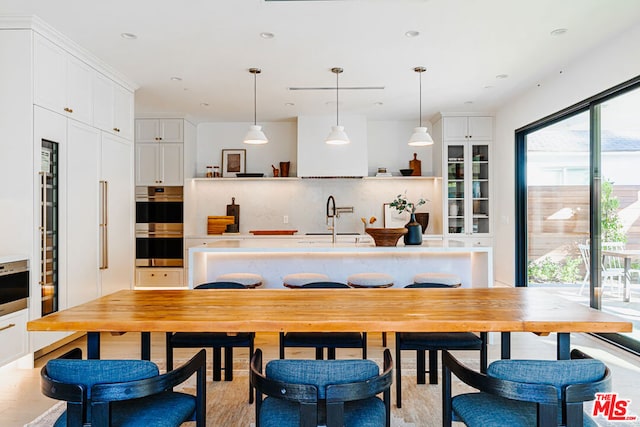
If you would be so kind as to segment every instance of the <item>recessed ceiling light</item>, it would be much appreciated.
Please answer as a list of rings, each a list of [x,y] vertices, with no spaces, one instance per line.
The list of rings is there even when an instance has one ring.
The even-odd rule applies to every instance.
[[[174,76],[169,78],[171,79],[169,80],[174,81],[182,81],[182,78]]]
[[[132,40],[137,39],[137,35],[132,33],[121,33],[121,35],[120,36],[125,39]]]
[[[486,85],[488,86],[484,86],[484,89],[491,89],[494,87],[491,85]]]
[[[420,34],[420,32],[415,30],[410,30],[405,32],[405,36],[409,38],[414,38],[419,36]]]
[[[267,39],[271,39],[275,37],[274,33],[268,32],[261,32],[260,35],[261,38]]]
[[[508,78],[508,75],[506,74],[498,74],[500,75],[496,75],[496,79],[504,79]]]
[[[375,107],[376,106],[380,106],[384,105],[383,102],[377,101],[379,102],[374,102]]]
[[[205,107],[209,107],[210,104],[205,102],[203,102],[199,104],[201,105],[199,106]]]
[[[566,34],[568,31],[568,29],[564,28],[560,28],[552,31],[550,33],[551,36],[560,36]]]
[[[284,105],[288,107],[294,106],[296,105],[292,102],[286,102]]]
[[[465,101],[464,104],[468,105],[473,104],[473,101]]]

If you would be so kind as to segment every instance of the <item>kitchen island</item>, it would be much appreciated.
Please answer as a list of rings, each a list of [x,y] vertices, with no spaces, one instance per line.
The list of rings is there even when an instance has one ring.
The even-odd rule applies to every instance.
[[[345,282],[350,274],[366,272],[383,272],[394,276],[394,287],[403,287],[411,283],[415,274],[425,272],[441,272],[458,274],[462,280],[462,288],[485,288],[493,286],[493,248],[467,245],[458,241],[426,241],[417,246],[375,247],[366,236],[331,243],[329,238],[315,238],[223,239],[210,241],[188,248],[188,287],[192,288],[202,283],[213,281],[221,274],[238,272],[257,273],[264,277],[263,288],[283,289],[282,280],[286,274],[304,272],[325,273],[332,281]]]

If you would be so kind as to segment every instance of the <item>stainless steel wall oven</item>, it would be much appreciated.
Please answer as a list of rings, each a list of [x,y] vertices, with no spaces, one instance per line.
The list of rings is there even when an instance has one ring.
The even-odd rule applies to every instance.
[[[29,269],[27,260],[22,260],[4,263],[0,263],[0,316],[4,315],[26,308],[29,295]]]
[[[183,187],[136,187],[136,267],[183,267]]]

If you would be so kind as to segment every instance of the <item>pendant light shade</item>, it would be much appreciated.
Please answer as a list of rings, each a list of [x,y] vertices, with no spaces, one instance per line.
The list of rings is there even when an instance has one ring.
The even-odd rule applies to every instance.
[[[344,132],[344,127],[339,125],[339,89],[338,78],[339,74],[343,72],[343,69],[335,67],[330,70],[336,74],[336,125],[332,127],[331,131],[325,141],[327,144],[336,145],[342,145],[350,143],[350,141],[345,131]]]
[[[256,75],[261,73],[261,69],[257,68],[250,68],[249,72],[254,75],[254,125],[250,126],[249,130],[245,136],[243,142],[247,144],[251,144],[255,145],[268,143],[268,140],[265,135],[262,131],[260,126],[257,125],[257,86],[257,82]]]
[[[434,141],[428,132],[426,127],[423,127],[421,122],[422,118],[421,99],[422,90],[421,85],[421,75],[427,69],[423,67],[415,67],[414,70],[415,72],[419,73],[420,89],[420,99],[419,122],[419,127],[414,128],[414,131],[409,140],[408,145],[413,146],[424,146],[433,145]]]

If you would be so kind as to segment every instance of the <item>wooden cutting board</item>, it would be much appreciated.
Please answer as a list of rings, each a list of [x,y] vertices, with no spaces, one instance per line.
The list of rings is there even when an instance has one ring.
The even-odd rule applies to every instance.
[[[413,171],[411,175],[412,176],[421,176],[421,161],[417,159],[417,153],[413,153],[414,159],[409,161],[409,168],[414,170]]]
[[[226,210],[227,216],[231,216],[234,217],[234,223],[229,225],[226,230],[228,232],[239,232],[240,229],[239,224],[240,206],[235,203],[235,197],[232,197],[232,204],[226,206]]]
[[[228,224],[233,224],[235,220],[233,216],[207,216],[207,234],[211,235],[212,234],[222,234],[226,229]]]

